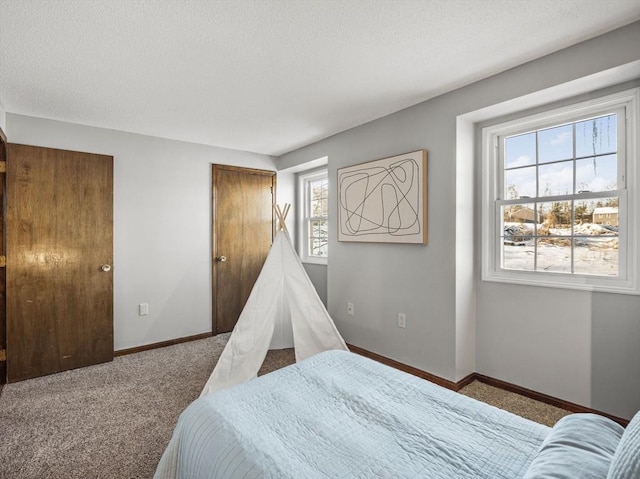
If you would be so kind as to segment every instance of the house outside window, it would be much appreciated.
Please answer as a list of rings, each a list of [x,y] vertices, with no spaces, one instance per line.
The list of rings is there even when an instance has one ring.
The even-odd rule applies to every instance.
[[[618,226],[618,207],[596,207],[593,212],[593,223],[603,225]]]
[[[303,208],[300,236],[301,240],[300,254],[303,262],[326,264],[328,255],[328,171],[325,169],[299,175],[299,190],[301,194],[301,204]]]
[[[483,238],[482,276],[484,280],[635,294],[640,293],[638,282],[638,219],[639,212],[637,142],[638,88],[598,99],[484,128],[483,133]]]

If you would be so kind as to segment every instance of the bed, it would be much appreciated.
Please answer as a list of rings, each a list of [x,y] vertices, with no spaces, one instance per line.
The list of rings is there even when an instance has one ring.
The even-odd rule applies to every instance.
[[[343,478],[516,479],[606,477],[625,431],[621,426],[603,417],[590,414],[577,414],[566,417],[553,428],[538,424],[355,354],[343,351],[327,351],[272,373],[194,401],[180,416],[172,438],[157,468],[155,479]],[[616,479],[637,477],[631,461]],[[638,456],[635,444],[630,454]],[[568,475],[561,475],[564,467]]]

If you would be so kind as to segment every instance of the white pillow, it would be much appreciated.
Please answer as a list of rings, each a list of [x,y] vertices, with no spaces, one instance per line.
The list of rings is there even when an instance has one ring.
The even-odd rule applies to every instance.
[[[571,414],[558,421],[554,426],[550,434],[546,437],[524,476],[523,479],[605,479],[615,452],[624,431],[623,427],[607,418],[594,414]]]
[[[640,410],[632,419],[625,430],[615,453],[606,479],[635,479],[640,478]]]

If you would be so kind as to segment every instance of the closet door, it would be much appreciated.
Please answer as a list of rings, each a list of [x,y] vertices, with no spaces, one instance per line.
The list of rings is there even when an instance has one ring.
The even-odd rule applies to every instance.
[[[7,266],[6,270],[7,292],[7,380],[11,382],[113,360],[113,293],[112,274],[113,157],[107,156],[12,144],[7,144],[7,183],[6,234]]]
[[[236,324],[265,261],[273,240],[274,213],[273,209],[276,172],[221,165],[213,165],[212,190],[213,188],[212,247],[214,260],[213,265],[213,328],[214,334],[232,331]]]

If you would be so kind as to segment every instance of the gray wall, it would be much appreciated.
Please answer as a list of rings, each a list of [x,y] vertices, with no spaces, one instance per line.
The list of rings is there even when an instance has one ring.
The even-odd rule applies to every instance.
[[[464,188],[475,188],[480,171],[480,159],[474,153],[474,124],[508,113],[515,104],[522,108],[569,97],[640,77],[640,23],[633,24],[340,134],[280,157],[279,168],[287,169],[325,155],[329,158],[331,232],[337,230],[337,168],[423,148],[428,149],[429,242],[427,246],[348,243],[338,242],[335,234],[330,237],[328,275],[328,309],[347,342],[457,382],[472,370],[569,401],[627,418],[640,408],[640,297],[479,282],[479,190],[469,194]],[[407,314],[406,330],[395,326],[398,311]],[[346,316],[346,302],[355,304],[355,317]],[[534,306],[544,304],[549,313],[541,314]],[[516,317],[512,313],[514,308],[524,312]]]
[[[316,290],[325,307],[328,307],[327,294],[327,266],[325,265],[308,263],[303,264],[305,270]]]
[[[114,348],[118,350],[208,332],[212,330],[211,249],[211,163],[275,170],[273,157],[128,133],[12,114],[7,113],[7,135],[10,142],[103,154],[114,155]],[[149,302],[149,316],[137,316],[137,304]]]

